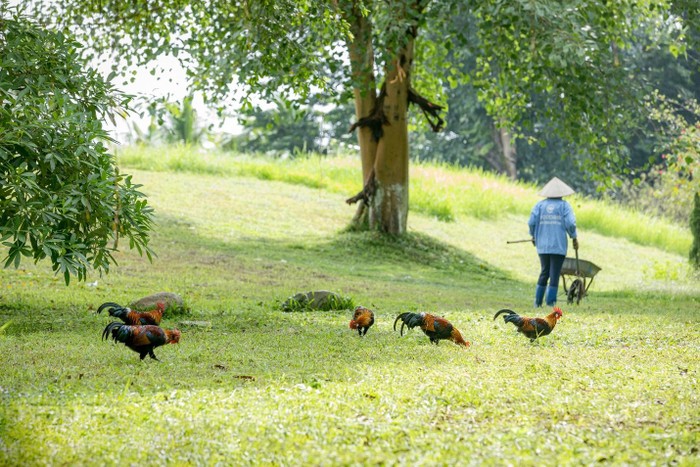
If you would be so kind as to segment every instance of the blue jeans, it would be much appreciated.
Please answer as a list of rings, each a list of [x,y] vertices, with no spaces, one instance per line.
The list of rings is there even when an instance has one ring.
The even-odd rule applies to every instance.
[[[541,271],[537,283],[540,286],[547,286],[549,280],[549,286],[557,289],[565,256],[564,255],[548,254],[539,254],[541,265]]]

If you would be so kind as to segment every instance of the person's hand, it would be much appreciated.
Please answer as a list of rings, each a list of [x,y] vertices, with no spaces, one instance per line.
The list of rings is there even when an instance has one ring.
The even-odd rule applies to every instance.
[[[579,245],[578,240],[579,239],[575,238],[573,240],[573,246],[575,250],[577,250],[579,249]]]
[[[536,246],[535,238],[533,237],[532,236],[531,241],[534,247],[535,246]]]

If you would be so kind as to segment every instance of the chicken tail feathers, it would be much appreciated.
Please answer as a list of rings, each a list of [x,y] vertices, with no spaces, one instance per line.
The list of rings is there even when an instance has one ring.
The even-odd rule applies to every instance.
[[[411,329],[417,326],[421,326],[423,322],[424,315],[420,313],[404,312],[397,316],[392,329],[396,330],[396,324],[401,319],[402,323],[400,330],[400,335],[403,336],[403,331],[405,326]]]
[[[106,302],[101,305],[97,309],[96,313],[101,313],[103,309],[112,308],[123,308],[118,304],[114,302]]]
[[[507,321],[507,317],[512,315],[516,315],[518,314],[514,311],[509,309],[502,309],[495,313],[493,320],[494,319],[495,321],[499,315],[503,314],[507,314],[509,316],[504,316],[504,321],[508,322]]]
[[[404,317],[407,313],[400,313],[396,318],[393,324],[393,330],[396,331],[396,325],[398,321]]]
[[[522,326],[525,319],[528,319],[522,317],[517,313],[512,310],[508,309],[500,309],[494,316],[494,321],[500,314],[504,314],[503,318],[505,323],[511,323],[517,327]]]
[[[410,314],[411,313],[406,312],[398,315],[393,324],[393,330],[396,331],[396,325],[399,320],[402,320],[402,322],[400,330],[400,335],[403,336],[403,331],[404,329],[406,316]]]
[[[116,342],[125,342],[130,334],[130,326],[124,324],[119,322],[112,322],[107,325],[103,331],[102,336],[102,340],[110,339],[110,333],[112,339]]]
[[[106,309],[109,315],[120,319],[125,320],[126,316],[129,311],[129,309],[118,304],[113,302],[107,302],[100,305],[95,313],[100,313]]]
[[[122,326],[122,323],[116,322],[110,322],[104,329],[102,335],[102,340],[109,339],[112,332],[114,330]]]

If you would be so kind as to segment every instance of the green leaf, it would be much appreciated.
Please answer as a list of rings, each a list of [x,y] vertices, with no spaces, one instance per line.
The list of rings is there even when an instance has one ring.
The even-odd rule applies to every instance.
[[[97,269],[106,270],[113,257],[105,252],[112,232],[104,225],[110,225],[118,206],[123,214],[121,235],[132,238],[142,248],[148,246],[153,210],[143,210],[144,195],[128,184],[109,178],[115,172],[114,159],[103,143],[110,138],[101,123],[116,111],[128,111],[129,97],[118,92],[108,83],[114,75],[105,80],[81,58],[78,51],[81,47],[68,32],[56,31],[21,14],[17,8],[7,8],[2,18],[3,30],[0,46],[0,98],[4,104],[0,108],[0,159],[0,232],[3,244],[8,248],[5,267],[20,265],[22,257],[30,257],[37,261],[48,258],[54,271],[63,273],[67,285],[71,276],[84,281],[89,257],[101,251],[108,262],[97,262]],[[12,125],[1,125],[10,116]],[[5,203],[4,199],[16,199],[17,202]],[[122,197],[115,197],[115,187]]]

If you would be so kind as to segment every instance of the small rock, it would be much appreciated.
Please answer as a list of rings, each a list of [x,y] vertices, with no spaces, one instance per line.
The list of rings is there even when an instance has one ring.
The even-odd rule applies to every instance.
[[[153,309],[159,301],[165,303],[166,310],[174,314],[178,314],[185,311],[184,302],[181,296],[177,294],[169,292],[162,292],[144,297],[136,301],[132,302],[129,306],[131,309],[139,311],[145,311]]]
[[[314,291],[303,293],[298,293],[286,300],[282,305],[282,310],[287,312],[292,311],[317,310],[335,310],[352,308],[352,300],[341,296],[333,292],[322,290],[320,291]]]

